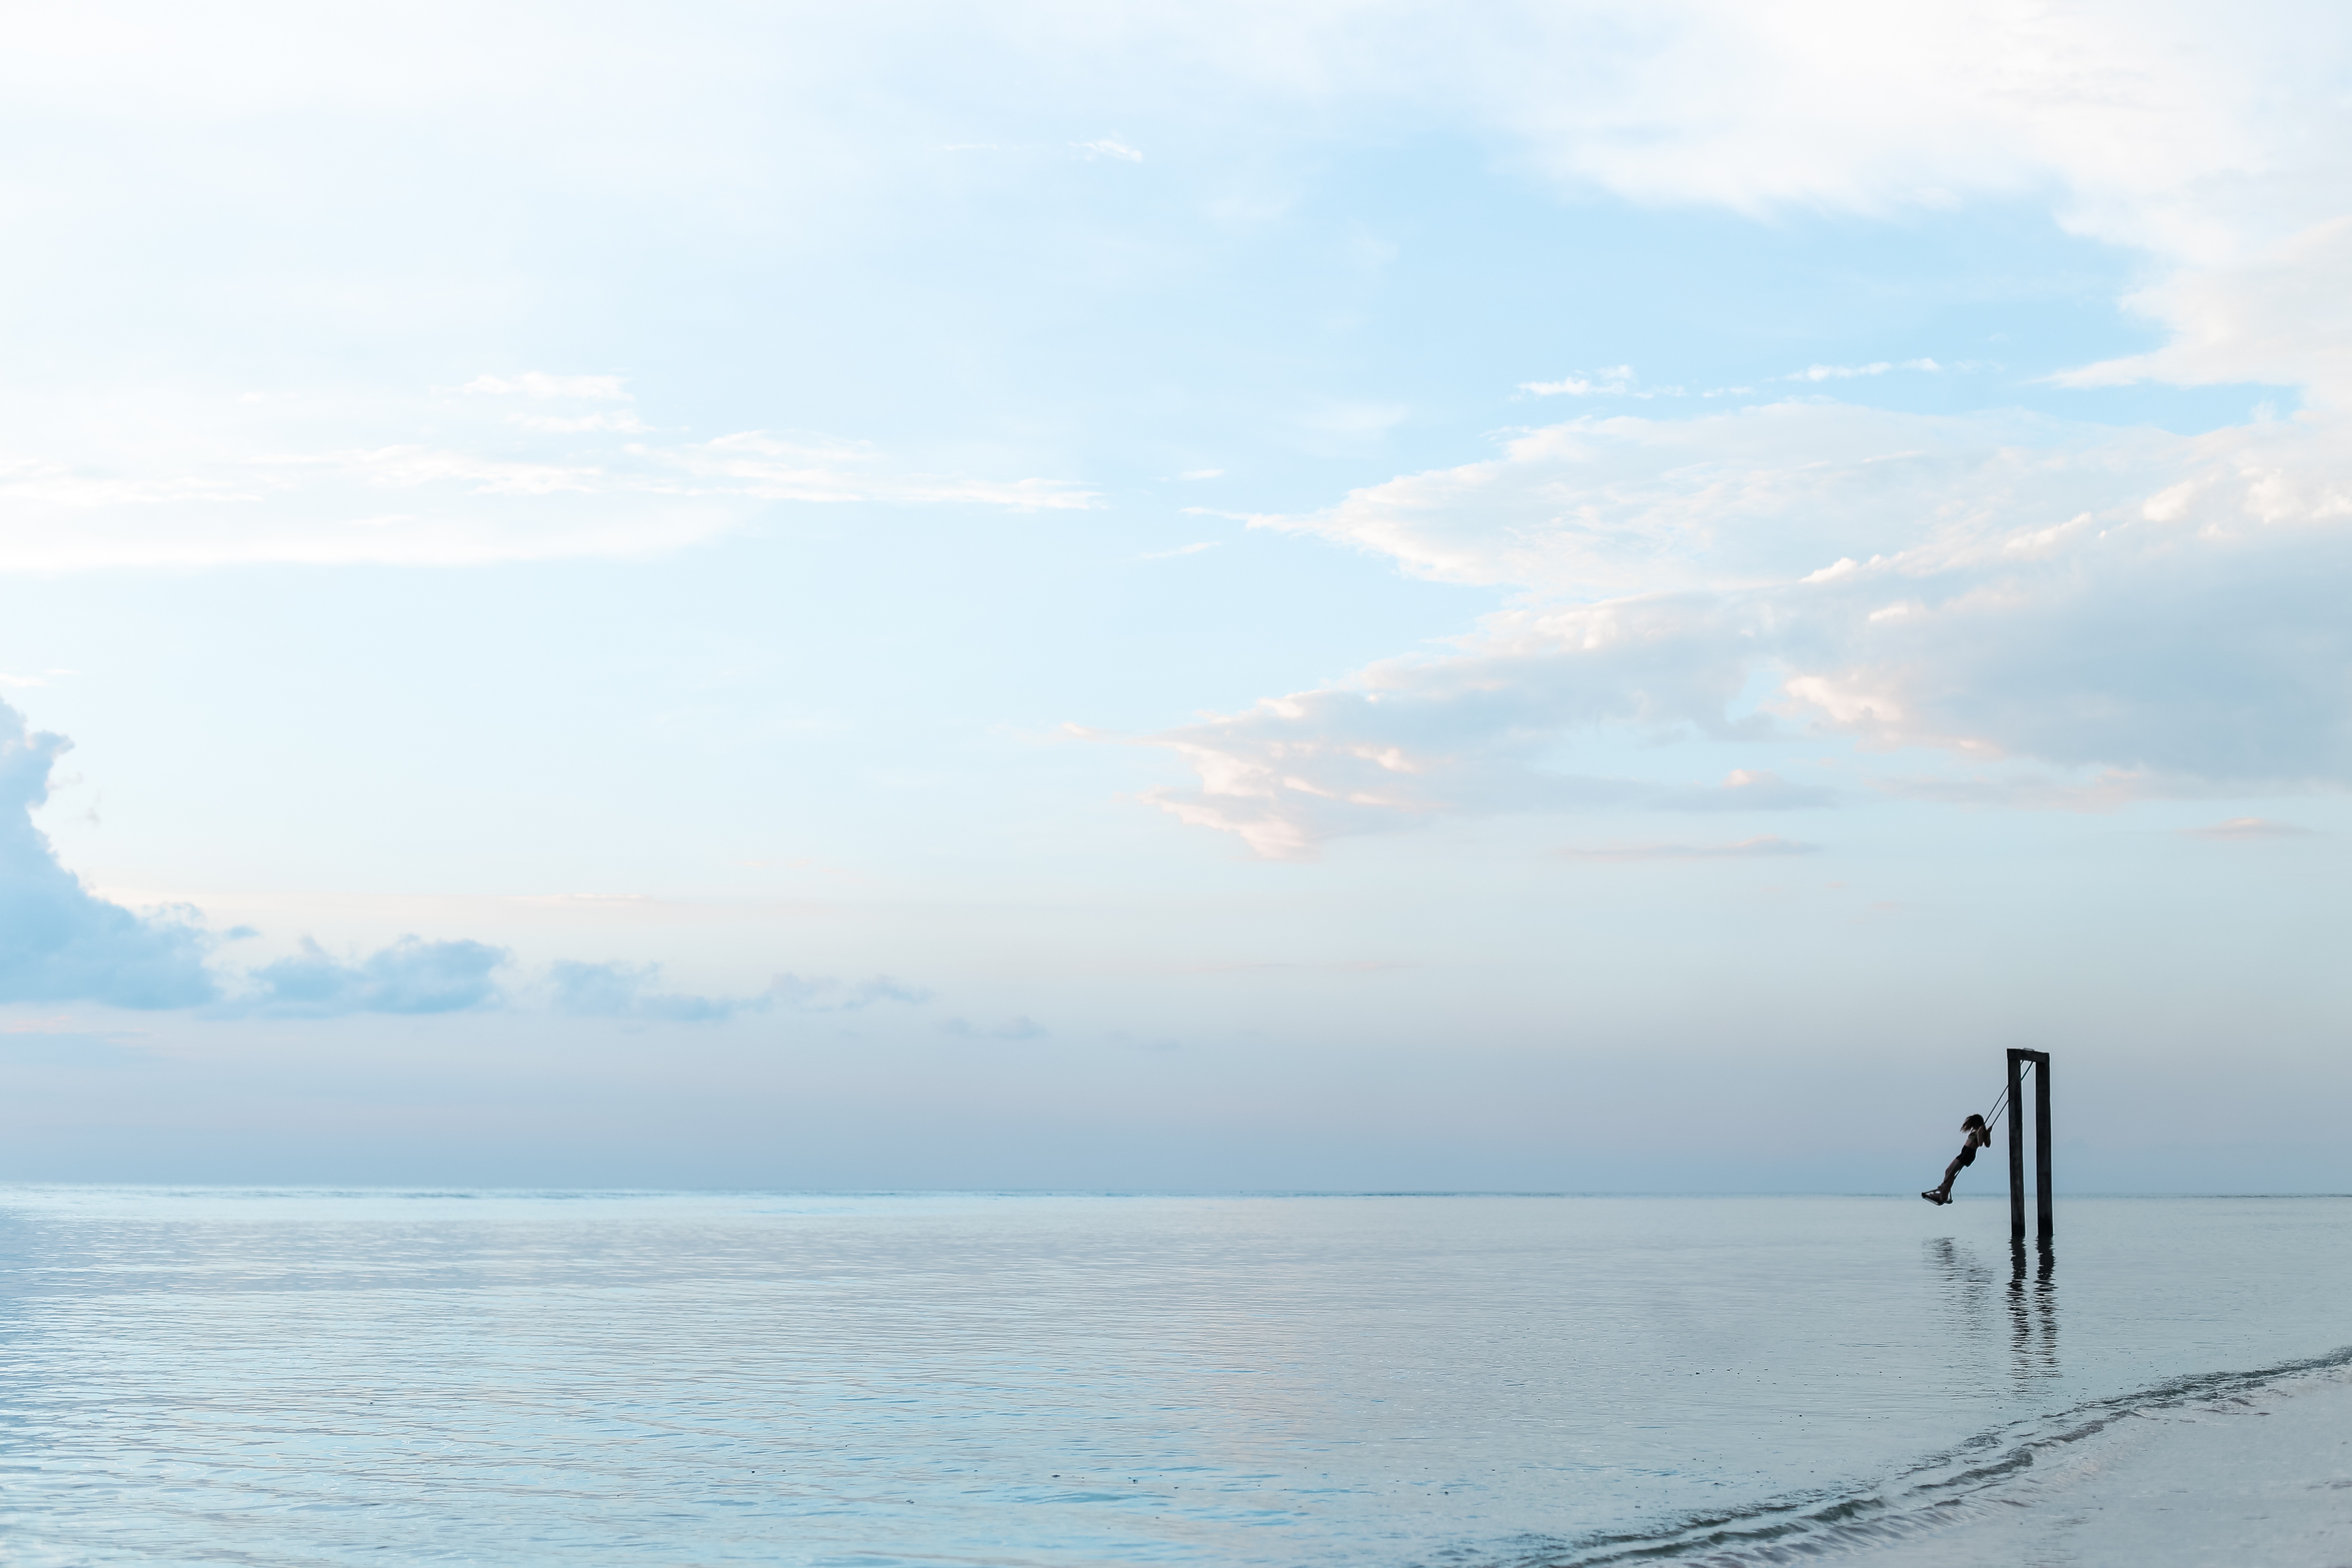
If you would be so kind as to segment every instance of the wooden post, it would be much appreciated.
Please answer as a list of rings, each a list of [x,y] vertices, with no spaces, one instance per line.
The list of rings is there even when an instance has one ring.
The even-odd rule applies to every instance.
[[[2025,1233],[2024,1195],[2024,1150],[2020,1089],[2021,1062],[2027,1053],[2011,1047],[2008,1052],[2009,1160],[2011,1231],[2012,1241],[2021,1245]]]
[[[2035,1119],[2035,1148],[2038,1240],[2045,1245],[2052,1240],[2053,1228],[2050,1067],[2048,1053],[2034,1054]]]
[[[2012,1047],[2007,1051],[2009,1085],[2011,1217],[2012,1243],[2021,1245],[2025,1237],[2023,1104],[2020,1092],[2021,1069],[2030,1064],[2034,1074],[2034,1102],[2037,1240],[2049,1243],[2053,1234],[2053,1205],[2052,1190],[2049,1054]]]

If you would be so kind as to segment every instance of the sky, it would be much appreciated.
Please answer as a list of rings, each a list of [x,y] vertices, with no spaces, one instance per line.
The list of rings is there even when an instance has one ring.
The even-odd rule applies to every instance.
[[[101,2],[17,16],[0,79],[0,1180],[663,1187],[1900,1192],[1932,1184],[2015,1046],[2051,1051],[2059,1185],[2068,1191],[2352,1191],[2346,891],[2352,816],[2352,13],[2317,5],[1285,4],[143,5]]]

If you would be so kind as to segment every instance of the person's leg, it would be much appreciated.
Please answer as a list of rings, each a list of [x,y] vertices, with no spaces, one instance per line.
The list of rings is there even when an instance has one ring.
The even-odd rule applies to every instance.
[[[1948,1202],[1958,1174],[1969,1162],[1963,1157],[1956,1157],[1948,1166],[1942,1183],[1937,1190],[1939,1202]]]

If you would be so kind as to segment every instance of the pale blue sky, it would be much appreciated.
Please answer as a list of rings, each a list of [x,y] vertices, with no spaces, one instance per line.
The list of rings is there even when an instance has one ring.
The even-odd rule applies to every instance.
[[[1932,1177],[2013,1043],[2060,1052],[2068,1182],[2132,1190],[2341,1188],[2347,811],[2352,216],[2339,17],[2294,5],[2211,21],[2196,6],[1409,6],[1337,0],[1298,6],[232,7],[96,6],[42,24],[0,68],[11,244],[0,249],[0,730],[14,820],[0,862],[0,1178],[558,1184],[1901,1190]]]

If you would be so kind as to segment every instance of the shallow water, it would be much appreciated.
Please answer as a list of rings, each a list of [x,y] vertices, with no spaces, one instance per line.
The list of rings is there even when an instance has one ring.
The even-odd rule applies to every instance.
[[[11,1561],[338,1563],[365,1561],[905,1563],[1572,1563],[1811,1539],[1985,1473],[2088,1412],[2177,1402],[2212,1373],[2234,1389],[2351,1343],[2352,1200],[2068,1200],[2053,1253],[2011,1255],[2005,1203],[1864,1199],[872,1196],[258,1192],[0,1188],[0,1546]]]

